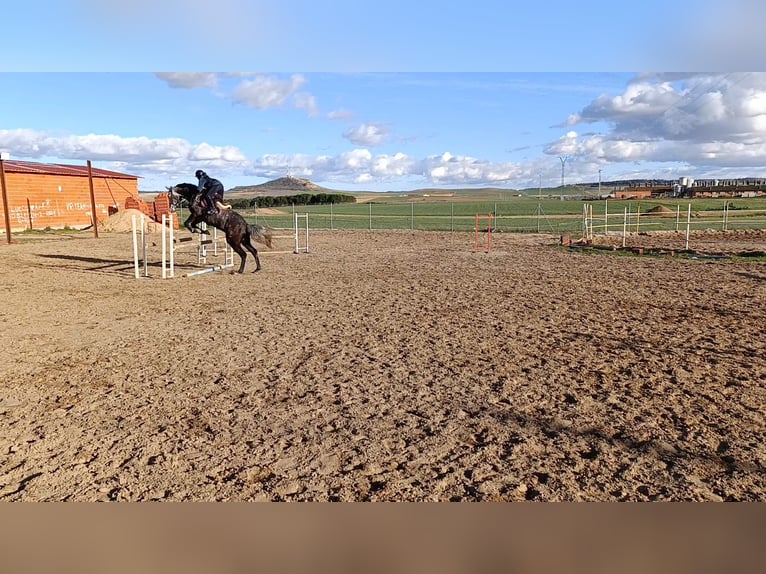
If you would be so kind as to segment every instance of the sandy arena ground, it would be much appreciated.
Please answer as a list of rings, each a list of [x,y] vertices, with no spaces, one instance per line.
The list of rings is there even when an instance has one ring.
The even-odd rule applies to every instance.
[[[0,501],[250,500],[403,501],[766,500],[765,386],[766,374],[766,264],[667,257],[627,257],[600,251],[566,250],[554,236],[495,234],[492,253],[472,253],[473,237],[465,233],[311,232],[311,254],[262,255],[264,270],[254,275],[252,259],[244,276],[210,273],[193,278],[159,279],[159,236],[149,236],[150,279],[133,278],[131,234],[18,237],[18,243],[0,246],[0,337]],[[740,233],[735,248],[765,249],[766,236]],[[691,239],[718,252],[732,246],[722,234]],[[191,243],[183,243],[177,275],[192,270]],[[675,234],[663,239],[680,250],[685,239]],[[278,249],[291,249],[290,239],[280,239]]]

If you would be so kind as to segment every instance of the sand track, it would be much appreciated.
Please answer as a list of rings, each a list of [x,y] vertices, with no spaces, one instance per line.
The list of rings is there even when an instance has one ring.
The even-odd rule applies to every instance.
[[[241,276],[215,273],[171,280],[133,278],[130,234],[105,233],[97,241],[85,232],[66,239],[28,239],[0,248],[1,334],[5,344],[0,360],[0,495],[2,501],[69,500],[763,500],[766,489],[765,411],[766,341],[763,336],[766,268],[763,264],[620,256],[562,250],[551,235],[495,235],[491,254],[473,254],[471,234],[352,232],[312,232],[312,254],[263,256],[263,272]],[[159,276],[157,245],[153,245],[151,274]],[[753,249],[763,249],[763,236],[746,236]],[[178,256],[182,272],[194,259],[189,253]]]

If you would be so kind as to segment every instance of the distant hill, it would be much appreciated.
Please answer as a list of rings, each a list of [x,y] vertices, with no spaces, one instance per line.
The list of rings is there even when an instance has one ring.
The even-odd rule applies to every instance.
[[[226,191],[226,197],[253,197],[294,195],[302,193],[309,193],[313,194],[326,193],[346,193],[344,192],[325,188],[314,183],[309,180],[290,176],[286,176],[262,184],[246,186],[238,186],[231,188]]]

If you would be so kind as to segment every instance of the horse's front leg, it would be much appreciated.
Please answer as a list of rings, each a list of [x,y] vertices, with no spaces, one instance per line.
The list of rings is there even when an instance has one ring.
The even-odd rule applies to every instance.
[[[191,233],[197,233],[199,232],[196,227],[193,227],[192,224],[193,215],[190,215],[184,222],[183,224],[186,229]]]

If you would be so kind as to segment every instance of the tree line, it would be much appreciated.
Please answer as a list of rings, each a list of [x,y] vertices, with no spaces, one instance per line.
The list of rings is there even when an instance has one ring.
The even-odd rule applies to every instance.
[[[315,194],[307,193],[300,193],[302,194],[278,196],[264,196],[252,198],[236,198],[226,201],[235,209],[282,207],[297,205],[324,205],[342,203],[355,203],[356,199],[353,195],[338,193],[319,193]]]

